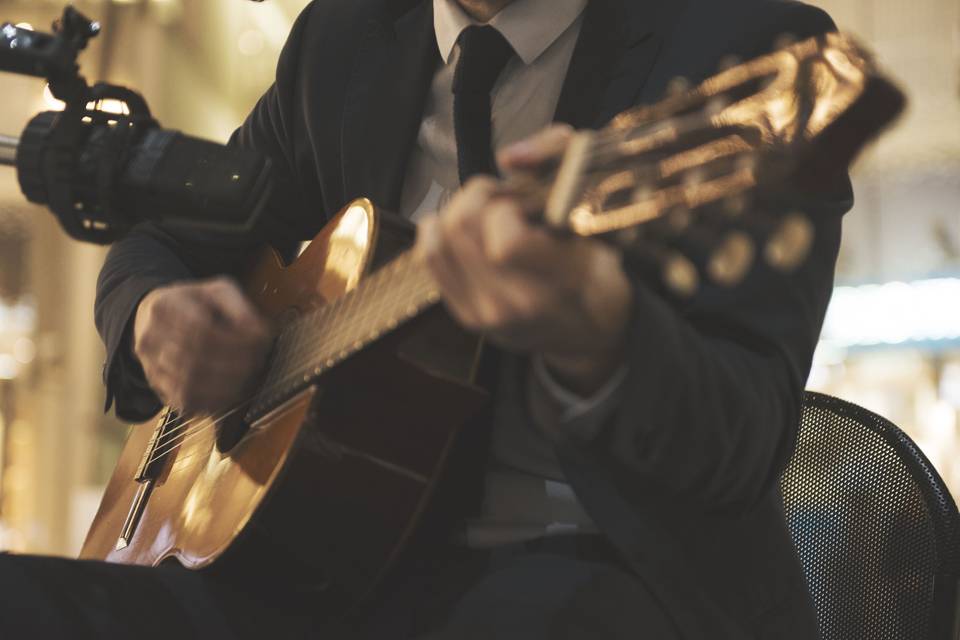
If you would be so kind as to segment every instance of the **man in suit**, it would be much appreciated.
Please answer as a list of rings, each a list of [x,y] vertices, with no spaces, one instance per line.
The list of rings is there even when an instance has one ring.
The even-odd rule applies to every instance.
[[[598,127],[632,105],[655,102],[676,75],[702,80],[728,55],[745,59],[767,52],[781,33],[804,38],[833,28],[824,12],[790,0],[314,0],[298,19],[280,59],[277,78],[232,141],[271,155],[280,181],[260,237],[242,243],[219,237],[181,236],[147,224],[114,246],[101,275],[96,314],[108,351],[108,399],[124,419],[143,420],[165,403],[196,413],[227,406],[249,382],[268,349],[267,329],[230,277],[264,240],[288,253],[350,199],[363,195],[419,224],[417,250],[433,271],[451,315],[501,347],[494,407],[487,429],[485,467],[474,472],[484,492],[476,504],[464,492],[449,542],[409,560],[363,615],[346,623],[360,637],[407,638],[816,638],[816,621],[781,509],[776,481],[793,448],[803,387],[832,285],[842,215],[851,205],[845,176],[815,193],[791,190],[785,206],[803,209],[817,225],[811,260],[790,276],[758,272],[736,291],[709,290],[689,303],[669,302],[651,281],[626,267],[616,251],[595,241],[559,239],[532,225],[518,202],[497,194],[495,173],[531,167],[565,147],[570,127]],[[347,636],[311,616],[310,596],[276,585],[258,589],[237,576],[25,558],[0,558],[0,590],[18,594],[1,606],[55,607],[60,616],[38,616],[24,628],[40,633],[81,628],[103,636],[176,629],[245,638],[261,634]]]

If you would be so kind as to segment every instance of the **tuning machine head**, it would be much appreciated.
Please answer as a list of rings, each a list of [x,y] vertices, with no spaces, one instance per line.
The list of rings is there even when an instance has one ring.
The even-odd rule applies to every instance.
[[[771,267],[784,272],[789,272],[794,270],[804,262],[810,253],[814,239],[814,226],[808,217],[804,214],[795,212],[784,217],[777,228],[770,236],[764,248],[764,258]]]
[[[695,295],[700,287],[700,276],[697,267],[689,258],[678,252],[669,252],[662,261],[662,276],[665,286],[676,295],[683,298],[689,298]]]
[[[735,286],[744,280],[750,271],[755,261],[756,249],[753,239],[743,231],[732,231],[726,235],[719,245],[714,251],[707,264],[707,272],[713,282],[725,287]]]

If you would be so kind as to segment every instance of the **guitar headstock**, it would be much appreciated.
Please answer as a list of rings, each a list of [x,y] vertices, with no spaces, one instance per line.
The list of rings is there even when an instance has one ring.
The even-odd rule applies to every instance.
[[[720,285],[735,285],[744,278],[758,257],[775,269],[789,271],[803,263],[813,241],[813,223],[801,212],[753,211],[749,205],[756,196],[773,193],[789,178],[792,187],[815,192],[848,167],[865,145],[900,114],[906,101],[902,93],[878,72],[870,56],[847,35],[829,34],[789,45],[773,53],[727,69],[691,89],[679,86],[661,103],[626,111],[603,130],[577,132],[560,164],[545,205],[546,222],[584,236],[602,236],[635,253],[658,262],[671,289],[683,295],[696,292],[703,274]]]

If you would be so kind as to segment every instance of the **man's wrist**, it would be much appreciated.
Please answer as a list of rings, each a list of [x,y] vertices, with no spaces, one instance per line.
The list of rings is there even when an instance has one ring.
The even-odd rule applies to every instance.
[[[575,394],[586,397],[591,395],[601,388],[624,364],[622,349],[604,354],[576,355],[560,355],[542,354],[542,360],[548,371],[556,380],[560,384]]]
[[[591,395],[602,387],[624,364],[624,353],[627,340],[627,332],[633,304],[633,292],[629,280],[617,263],[611,264],[610,255],[605,255],[594,263],[595,276],[591,285],[585,289],[584,294],[588,316],[593,318],[593,347],[588,350],[566,353],[541,353],[544,364],[556,380],[574,392],[586,396]]]

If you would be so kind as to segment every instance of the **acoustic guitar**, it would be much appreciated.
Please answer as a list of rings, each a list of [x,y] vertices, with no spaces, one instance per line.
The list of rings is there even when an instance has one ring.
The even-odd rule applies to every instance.
[[[356,200],[334,217],[295,262],[286,267],[274,252],[267,252],[243,280],[249,297],[276,328],[275,346],[256,392],[244,403],[213,416],[185,417],[167,408],[152,422],[132,427],[80,557],[140,565],[157,565],[171,558],[192,569],[237,562],[265,564],[314,586],[333,611],[354,605],[370,594],[411,539],[440,481],[457,433],[485,403],[487,394],[475,383],[481,339],[462,331],[441,311],[438,291],[426,268],[408,249],[403,226],[366,200]],[[904,97],[851,38],[833,34],[788,45],[773,54],[730,67],[692,89],[677,85],[663,102],[622,113],[605,130],[577,132],[564,155],[536,174],[506,177],[502,188],[540,205],[543,222],[558,232],[598,237],[622,247],[625,257],[657,275],[665,296],[693,296],[702,286],[733,287],[755,266],[788,272],[802,263],[812,242],[813,224],[801,213],[749,207],[750,200],[775,192],[788,176],[793,188],[815,187],[846,169],[862,147],[903,110]]]

